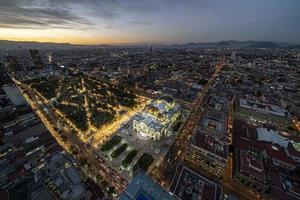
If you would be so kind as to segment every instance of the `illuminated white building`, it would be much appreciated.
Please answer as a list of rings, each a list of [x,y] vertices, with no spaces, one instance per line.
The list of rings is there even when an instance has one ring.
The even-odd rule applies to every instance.
[[[158,140],[162,137],[171,135],[173,131],[172,129],[176,122],[180,114],[180,106],[173,101],[170,97],[162,97],[162,98],[155,100],[145,108],[143,112],[139,113],[134,117],[133,122],[133,127],[136,132],[143,138],[150,138],[154,140]]]

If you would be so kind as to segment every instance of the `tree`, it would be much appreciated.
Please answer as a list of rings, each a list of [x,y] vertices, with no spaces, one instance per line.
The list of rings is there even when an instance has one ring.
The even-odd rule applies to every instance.
[[[66,135],[62,135],[61,137],[63,142],[66,143],[67,141],[67,136]]]
[[[113,186],[111,186],[110,188],[109,186],[108,193],[109,195],[114,193],[115,191]]]
[[[96,177],[97,181],[99,181],[103,180],[103,177],[99,174],[97,174]]]
[[[79,160],[79,164],[82,166],[83,166],[87,164],[87,159],[81,157]]]

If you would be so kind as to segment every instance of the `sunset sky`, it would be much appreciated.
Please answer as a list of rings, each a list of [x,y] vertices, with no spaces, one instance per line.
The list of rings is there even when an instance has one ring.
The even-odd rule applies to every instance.
[[[261,40],[300,43],[300,0],[38,0],[37,0],[0,0],[0,39],[30,41],[64,42],[80,44],[145,43],[149,42],[158,43],[171,43],[202,42],[226,40]]]

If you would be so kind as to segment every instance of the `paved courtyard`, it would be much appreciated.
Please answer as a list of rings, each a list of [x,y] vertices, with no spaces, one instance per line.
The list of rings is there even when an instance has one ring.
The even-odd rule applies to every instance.
[[[161,138],[158,142],[151,139],[146,139],[140,136],[133,128],[132,123],[132,119],[129,120],[121,126],[121,128],[113,135],[118,135],[122,138],[121,142],[110,150],[106,152],[102,152],[99,147],[98,155],[105,159],[109,164],[111,166],[115,169],[125,178],[129,180],[132,176],[132,168],[136,163],[143,153],[146,153],[150,155],[154,158],[154,163],[149,167],[159,164],[163,159],[167,153],[175,138],[180,129],[180,128],[170,136]],[[122,166],[122,162],[128,153],[135,148],[138,152],[129,167],[128,166],[125,170]],[[128,145],[127,149],[116,158],[113,158],[109,155],[125,143],[129,144]],[[187,117],[184,114],[180,121],[184,121]]]

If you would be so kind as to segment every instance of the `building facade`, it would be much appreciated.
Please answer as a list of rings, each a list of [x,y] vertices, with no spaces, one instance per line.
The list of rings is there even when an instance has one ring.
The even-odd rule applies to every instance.
[[[134,117],[133,122],[133,128],[141,138],[150,138],[154,140],[158,140],[162,137],[170,136],[173,132],[173,128],[177,121],[180,115],[180,106],[174,101],[168,97],[164,97],[159,99],[155,100],[144,109],[143,112],[139,113]]]
[[[256,100],[251,98],[237,98],[235,101],[235,114],[234,112],[235,117],[242,120],[251,121],[258,124],[268,124],[273,125],[280,128],[284,128],[291,124],[286,114],[286,111],[282,108],[278,106],[259,101]]]

